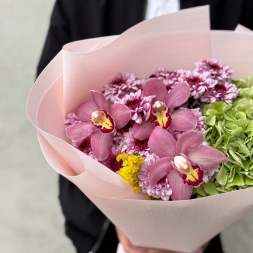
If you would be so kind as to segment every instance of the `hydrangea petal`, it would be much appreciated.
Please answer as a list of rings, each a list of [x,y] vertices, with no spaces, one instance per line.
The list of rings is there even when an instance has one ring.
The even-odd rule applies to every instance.
[[[171,198],[173,200],[186,200],[190,199],[192,193],[193,187],[189,185],[185,184],[184,184],[183,180],[177,172],[170,172],[167,177],[169,183],[172,189],[172,193]]]
[[[94,125],[90,122],[79,122],[75,124],[70,126],[66,129],[66,133],[67,137],[71,139],[71,140],[78,141],[82,140],[89,136],[94,132],[96,131],[96,129]]]
[[[108,111],[108,105],[106,100],[103,94],[94,90],[91,90],[90,93],[92,97],[93,101],[97,106],[98,109],[101,110]]]
[[[111,114],[115,122],[117,128],[119,129],[123,127],[128,123],[131,118],[131,111],[126,105],[120,104],[112,104],[110,108]]]
[[[104,134],[100,132],[96,132],[98,133],[94,133],[91,137],[91,148],[95,157],[100,161],[106,160],[112,151],[113,143],[113,134]]]
[[[172,119],[170,127],[170,130],[185,131],[189,131],[195,129],[197,125],[197,120],[195,116],[190,110],[186,109],[178,109],[180,110],[173,111],[171,115],[171,119]]]
[[[222,152],[216,149],[209,146],[202,145],[192,151],[189,155],[189,158],[194,162],[198,164],[202,170],[211,170],[221,163],[226,162],[227,162],[228,159],[227,158]]]
[[[157,126],[153,131],[150,136],[148,144],[149,148],[159,157],[161,158],[166,157],[174,157],[176,154],[176,141],[172,135],[170,133],[159,126]]]
[[[154,95],[157,97],[154,99],[162,102],[165,102],[166,98],[168,97],[167,92],[165,85],[164,85],[162,80],[154,78],[150,78],[152,79],[147,80],[145,84],[144,83],[143,92],[143,96],[150,96]]]
[[[187,156],[188,156],[190,152],[198,147],[203,143],[204,139],[202,132],[198,131],[189,131],[181,135],[180,136],[177,141],[176,147],[177,153],[181,153]]]
[[[168,107],[172,110],[176,107],[181,105],[187,101],[189,97],[190,93],[190,89],[188,85],[187,84],[182,82],[183,83],[180,83],[176,84],[168,95],[167,100],[166,98],[166,103]]]
[[[135,139],[142,140],[140,141],[145,140],[149,138],[151,134],[154,129],[154,125],[149,121],[145,121],[140,124],[135,123],[133,126],[132,131],[132,133]]]
[[[83,102],[78,108],[77,107],[76,114],[80,120],[85,121],[89,121],[91,119],[91,115],[93,111],[96,111],[98,109],[96,105],[93,101]]]
[[[164,157],[166,158],[162,158],[153,164],[149,166],[149,174],[148,176],[151,187],[155,186],[156,183],[163,178],[167,176],[169,172],[173,171],[174,169],[171,163],[173,160],[173,158],[171,157]]]

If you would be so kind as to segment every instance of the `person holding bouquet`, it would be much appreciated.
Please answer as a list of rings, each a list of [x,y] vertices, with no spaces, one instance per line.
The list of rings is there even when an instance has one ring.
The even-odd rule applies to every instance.
[[[61,49],[63,45],[72,41],[80,40],[89,38],[113,35],[117,35],[146,18],[150,18],[156,15],[164,14],[169,11],[175,11],[180,8],[183,9],[203,5],[210,4],[211,9],[211,25],[212,29],[220,29],[233,30],[236,26],[239,23],[249,28],[253,29],[253,19],[251,14],[253,9],[253,1],[236,1],[232,2],[228,0],[224,1],[214,0],[210,1],[200,0],[164,1],[152,0],[154,1],[134,0],[87,0],[77,1],[57,0],[55,4],[46,41],[38,67],[37,73],[38,75],[51,60]],[[63,213],[66,219],[65,224],[66,234],[70,237],[74,244],[78,253],[97,252],[116,252],[117,245],[119,239],[128,253],[143,252],[171,252],[152,249],[141,249],[134,246],[123,233],[117,230],[117,236],[113,226],[86,196],[74,185],[62,176],[60,176],[60,201]],[[204,252],[222,252],[219,237],[215,237],[211,242],[208,247],[203,246]]]

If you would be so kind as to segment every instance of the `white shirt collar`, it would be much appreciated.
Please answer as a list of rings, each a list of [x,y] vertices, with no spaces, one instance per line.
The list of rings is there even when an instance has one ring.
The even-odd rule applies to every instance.
[[[169,13],[172,13],[178,11],[180,7],[179,0],[148,0],[147,3],[147,5],[145,19],[150,19],[154,17],[155,17]]]

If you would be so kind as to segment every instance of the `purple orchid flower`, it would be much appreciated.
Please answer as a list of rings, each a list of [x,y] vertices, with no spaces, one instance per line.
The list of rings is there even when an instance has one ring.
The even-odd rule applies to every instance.
[[[178,200],[189,199],[192,193],[193,186],[199,186],[203,181],[203,172],[212,170],[219,164],[227,161],[227,157],[223,153],[216,149],[206,145],[203,145],[204,139],[203,134],[198,131],[189,131],[179,136],[177,142],[169,132],[160,127],[156,127],[150,136],[148,144],[150,148],[160,159],[150,166],[149,171],[149,181],[152,188],[158,182],[166,176],[172,189],[172,200]]]
[[[155,127],[156,126],[160,126],[164,129],[168,129],[172,131],[187,131],[192,130],[196,127],[197,123],[196,117],[194,115],[190,110],[186,108],[175,110],[173,109],[183,104],[188,100],[190,93],[190,89],[186,83],[180,83],[176,84],[169,94],[168,94],[165,86],[162,81],[163,80],[153,78],[148,80],[145,84],[143,88],[143,96],[155,96],[152,102],[152,108],[151,115],[149,120],[145,121],[141,124],[134,124],[133,129],[133,134],[135,138],[140,140],[144,140],[148,138]]]
[[[76,141],[80,141],[90,136],[91,148],[95,157],[100,161],[105,160],[110,154],[112,149],[113,143],[113,133],[115,129],[115,125],[119,129],[123,127],[128,123],[131,118],[131,110],[127,106],[120,104],[112,104],[109,109],[107,102],[103,94],[99,92],[93,90],[89,92],[91,93],[92,101],[85,102],[80,105],[77,109],[76,114],[80,121],[74,124],[69,126],[66,130],[66,134],[69,139]]]

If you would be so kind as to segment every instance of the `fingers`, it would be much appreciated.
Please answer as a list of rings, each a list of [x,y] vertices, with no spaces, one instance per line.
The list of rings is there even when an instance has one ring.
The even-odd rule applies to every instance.
[[[128,253],[148,253],[148,252],[146,248],[137,247],[133,245],[130,241],[125,235],[125,234],[120,231],[120,230],[116,228],[116,230],[119,240],[121,243],[123,247],[125,252]]]
[[[162,250],[151,248],[147,248],[137,247],[133,245],[130,241],[125,235],[125,234],[118,229],[116,227],[116,230],[119,240],[121,243],[125,252],[128,253],[180,253],[178,252],[172,251]]]
[[[117,227],[116,230],[119,240],[121,243],[125,252],[128,253],[179,253],[179,252],[163,250],[159,249],[149,248],[137,247],[133,245],[123,232],[121,232]],[[206,248],[209,245],[210,241],[206,243],[199,249],[193,253],[202,253]]]

